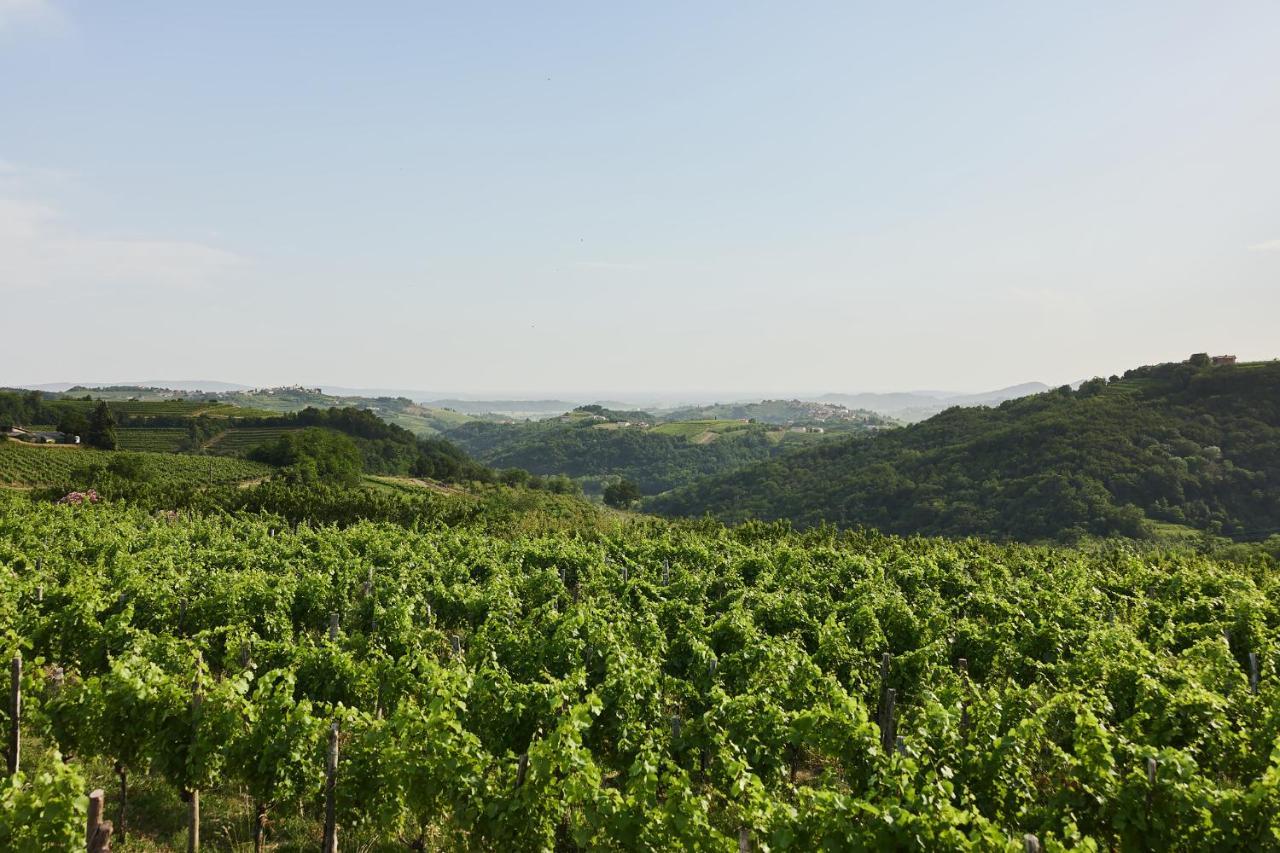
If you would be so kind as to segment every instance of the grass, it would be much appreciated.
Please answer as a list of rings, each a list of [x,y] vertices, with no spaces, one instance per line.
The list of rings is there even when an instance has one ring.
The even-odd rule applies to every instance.
[[[757,426],[734,420],[725,420],[709,419],[707,420],[675,421],[660,424],[651,428],[651,432],[687,438],[694,438],[709,432],[715,434],[721,434],[741,430],[750,429]]]
[[[404,428],[417,435],[438,435],[445,431],[455,428],[475,419],[474,417],[451,411],[414,405],[401,410],[377,407],[371,409],[385,421]]]
[[[1150,525],[1154,536],[1159,539],[1169,541],[1181,541],[1198,539],[1203,536],[1203,532],[1187,525],[1163,521],[1151,521]]]

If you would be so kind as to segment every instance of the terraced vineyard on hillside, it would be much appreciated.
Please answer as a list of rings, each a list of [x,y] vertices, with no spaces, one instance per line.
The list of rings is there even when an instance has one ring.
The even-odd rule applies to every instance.
[[[156,452],[176,452],[180,450],[188,433],[186,429],[179,427],[129,427],[117,429],[118,448],[122,450]]]
[[[147,401],[113,401],[108,402],[110,410],[115,414],[127,416],[180,417],[193,417],[197,415],[227,415],[240,414],[243,410],[225,404],[186,400]],[[58,406],[80,410],[86,414],[97,405],[97,400],[83,400],[69,399],[56,401]]]
[[[216,435],[204,445],[204,449],[210,453],[225,456],[242,456],[259,446],[275,440],[285,433],[298,427],[234,427]]]
[[[60,445],[46,446],[29,445],[14,441],[0,441],[0,484],[31,486],[51,486],[67,484],[74,472],[92,465],[105,466],[125,454],[95,450],[85,447]],[[231,484],[267,476],[273,469],[267,466],[241,459],[177,454],[140,452],[128,455],[141,460],[142,478],[159,483],[185,483],[194,486]]]

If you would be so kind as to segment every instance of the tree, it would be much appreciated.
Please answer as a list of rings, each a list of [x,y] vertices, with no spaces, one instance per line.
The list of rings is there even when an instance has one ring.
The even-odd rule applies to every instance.
[[[313,427],[284,433],[274,442],[260,446],[249,454],[251,459],[280,467],[288,480],[309,484],[320,482],[343,485],[354,485],[359,482],[363,469],[361,451],[350,438],[335,431]]]
[[[606,487],[603,493],[603,501],[609,506],[617,508],[626,508],[638,500],[642,496],[637,486],[629,480],[624,478]]]
[[[116,421],[105,401],[99,401],[88,419],[88,427],[86,437],[86,443],[93,447],[106,450],[113,450],[117,449]]]
[[[121,453],[110,460],[105,469],[112,474],[123,479],[138,482],[148,479],[148,473],[144,459],[141,455],[134,453]]]
[[[58,431],[71,435],[86,436],[89,431],[89,420],[81,411],[73,409],[65,409],[57,424]]]

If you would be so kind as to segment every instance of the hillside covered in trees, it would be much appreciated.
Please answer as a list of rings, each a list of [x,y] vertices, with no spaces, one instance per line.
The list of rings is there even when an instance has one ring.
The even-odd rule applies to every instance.
[[[869,526],[896,533],[972,534],[1023,539],[1072,539],[1087,534],[1140,536],[1191,528],[1241,538],[1263,538],[1276,532],[1280,515],[1280,362],[1211,366],[1205,356],[1194,356],[1190,361],[1138,368],[1109,380],[1101,379],[1003,403],[996,408],[953,408],[921,423],[866,439],[825,443],[651,499],[647,508],[666,514],[700,515],[707,512],[726,520],[788,519],[800,525]]]
[[[540,475],[563,475],[577,480],[589,491],[596,491],[620,477],[635,483],[643,494],[654,495],[711,476],[767,460],[791,448],[807,445],[829,437],[829,432],[815,430],[797,432],[783,426],[713,418],[660,422],[653,414],[636,411],[618,411],[586,405],[555,419],[509,424],[470,422],[445,435],[482,462],[498,468],[521,468]],[[873,421],[846,422],[847,430],[867,430]]]
[[[365,407],[305,408],[299,411],[276,412],[202,399],[98,399],[76,392],[46,395],[38,391],[0,390],[0,430],[18,426],[60,431],[67,444],[83,436],[85,445],[107,451],[121,450],[162,455],[190,455],[249,458],[309,479],[354,481],[364,474],[419,477],[446,482],[510,482],[565,491],[574,489],[567,480],[531,478],[524,471],[496,471],[471,459],[463,449],[438,435],[417,434]],[[50,468],[27,459],[24,463],[34,471]],[[76,485],[101,485],[95,475]],[[70,464],[52,466],[57,469],[92,468]],[[0,475],[21,476],[15,471],[3,470]],[[95,426],[97,419],[106,419],[102,429]]]

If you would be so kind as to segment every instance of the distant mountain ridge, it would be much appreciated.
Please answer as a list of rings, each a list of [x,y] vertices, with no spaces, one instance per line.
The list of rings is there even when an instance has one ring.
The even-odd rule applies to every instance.
[[[474,415],[499,414],[518,419],[552,417],[581,405],[596,404],[612,409],[641,409],[658,412],[706,407],[747,405],[770,399],[783,399],[843,405],[848,408],[866,410],[907,422],[920,421],[953,405],[996,405],[1006,400],[1046,391],[1050,386],[1040,382],[1029,382],[991,391],[972,393],[925,390],[877,393],[773,394],[719,393],[659,395],[648,394],[620,395],[607,392],[543,397],[500,396],[406,389],[362,388],[318,384],[302,386],[332,397],[355,398],[403,398],[423,406]],[[164,389],[186,392],[226,393],[276,389],[215,380],[146,380],[134,382],[64,382],[11,386],[51,392],[64,392],[72,388],[128,388]]]
[[[95,389],[112,387],[158,389],[191,392],[201,391],[210,392],[247,391],[252,386],[213,380],[142,380],[140,381],[114,382],[59,382],[12,386],[33,390],[61,393],[77,388]]]
[[[948,392],[926,391],[875,393],[827,394],[820,396],[819,401],[838,403],[853,409],[865,409],[910,422],[920,421],[953,406],[997,405],[1005,401],[1048,391],[1050,386],[1040,382],[1028,382],[992,391],[960,394]]]

